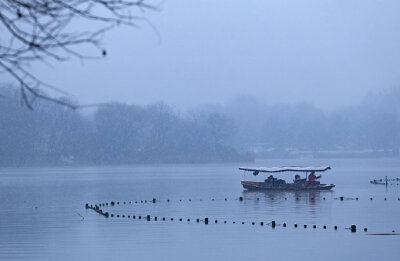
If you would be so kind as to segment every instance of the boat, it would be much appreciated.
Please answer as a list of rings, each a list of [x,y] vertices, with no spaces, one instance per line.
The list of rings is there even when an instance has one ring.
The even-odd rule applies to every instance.
[[[386,175],[385,178],[386,179],[375,179],[369,182],[372,184],[384,185],[388,186],[388,182],[391,181],[396,181],[398,183],[400,180],[400,178],[390,178],[388,179]],[[393,184],[391,183],[390,183],[391,185]]]
[[[386,185],[387,185],[387,181],[385,182],[382,181],[382,179],[378,179],[380,180],[376,180],[370,181],[371,184]]]
[[[253,175],[256,176],[260,173],[269,173],[270,175],[264,182],[250,181],[242,180],[241,183],[244,189],[249,190],[256,190],[279,191],[309,191],[330,190],[336,186],[333,184],[323,184],[315,180],[321,178],[315,176],[315,172],[324,172],[332,168],[329,166],[311,167],[297,166],[291,166],[287,167],[239,167],[239,170],[247,171],[252,172]],[[285,172],[291,172],[304,173],[306,178],[302,178],[297,174],[295,175],[295,179],[292,183],[288,183],[284,180],[273,177],[272,173],[282,173]],[[314,174],[314,179],[309,175]]]

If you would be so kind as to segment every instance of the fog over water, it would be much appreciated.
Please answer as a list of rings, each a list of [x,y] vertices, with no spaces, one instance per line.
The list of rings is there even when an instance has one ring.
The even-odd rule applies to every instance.
[[[224,0],[144,1],[158,6],[161,10],[132,10],[140,17],[137,28],[118,26],[104,34],[100,49],[83,44],[71,47],[80,54],[103,56],[99,59],[79,59],[73,55],[63,62],[53,60],[72,54],[44,31],[41,44],[21,40],[9,29],[20,23],[22,28],[38,30],[26,1],[0,1],[0,86],[0,260],[267,260],[395,260],[400,254],[400,70],[400,0],[304,0],[300,1],[278,0]],[[39,11],[54,6],[62,8],[56,17],[51,11],[40,21],[57,21],[49,28],[62,40],[69,42],[68,38],[58,34],[71,13],[64,13],[65,2],[84,9],[88,1],[28,1],[39,5]],[[98,20],[75,14],[71,29],[72,37],[83,30],[94,32],[102,28]],[[95,14],[105,2],[119,5],[130,1],[96,1]],[[45,55],[43,62],[38,62],[37,52]],[[267,168],[292,165],[290,172],[285,168]],[[41,81],[57,86],[44,86]],[[25,69],[39,79],[27,75]]]
[[[235,168],[239,164],[201,164],[117,166],[109,167],[0,168],[0,260],[137,260],[267,260],[322,260],[358,260],[395,260],[400,253],[398,236],[374,236],[369,233],[387,233],[400,231],[399,218],[399,184],[387,186],[369,184],[369,180],[379,177],[394,177],[400,170],[399,160],[389,159],[357,159],[347,160],[319,159],[283,160],[259,160],[256,165],[317,165],[330,163],[334,169],[324,174],[323,181],[338,185],[333,191],[309,192],[243,192],[240,183],[243,174]],[[106,218],[83,206],[87,203],[93,204],[109,203],[101,209],[120,217]],[[352,224],[357,224],[357,233],[352,233],[347,228]],[[288,180],[293,179],[293,174],[286,173],[279,176]],[[209,216],[210,224],[195,221]],[[278,224],[276,228],[266,225],[274,219]],[[145,215],[151,215],[151,220],[146,222]],[[110,201],[121,202],[111,207]],[[151,203],[151,198],[157,198],[157,203]],[[337,200],[341,196],[347,197],[344,201]]]
[[[400,22],[398,18],[400,2],[395,0],[379,1],[367,0],[345,1],[320,1],[316,0],[294,1],[213,1],[209,0],[199,1],[164,1],[160,12],[147,11],[143,14],[157,30],[143,22],[140,29],[121,27],[107,33],[103,39],[108,55],[104,60],[87,61],[73,60],[66,63],[48,65],[36,64],[31,68],[41,78],[73,94],[83,103],[118,101],[143,105],[160,101],[185,109],[197,104],[210,103],[226,104],[245,95],[254,96],[270,104],[281,103],[311,102],[320,108],[329,110],[359,103],[367,93],[372,93],[398,86],[400,81]]]

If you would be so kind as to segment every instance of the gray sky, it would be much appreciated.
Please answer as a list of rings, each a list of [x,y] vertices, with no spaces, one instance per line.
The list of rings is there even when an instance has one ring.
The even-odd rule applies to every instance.
[[[180,1],[166,0],[162,12],[146,12],[145,14],[161,34],[161,41],[150,27],[143,25],[142,29],[119,28],[107,34],[103,39],[109,55],[104,60],[83,62],[76,60],[60,64],[54,62],[52,67],[37,64],[31,69],[44,80],[60,87],[77,96],[82,103],[113,101],[146,104],[162,100],[181,108],[185,108],[201,103],[225,103],[244,94],[254,96],[269,103],[290,103],[309,100],[325,110],[359,102],[367,92],[383,90],[400,84],[400,0],[312,0],[292,1],[278,0],[274,1],[260,0],[239,1],[235,0],[188,0]]]

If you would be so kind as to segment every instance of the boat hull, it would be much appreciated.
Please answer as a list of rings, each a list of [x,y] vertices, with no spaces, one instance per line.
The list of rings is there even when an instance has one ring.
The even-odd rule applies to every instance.
[[[263,182],[245,181],[241,181],[241,183],[244,189],[249,190],[253,190],[274,191],[310,191],[331,190],[335,185],[333,184],[319,184],[315,185],[303,184],[299,184],[289,183],[281,185],[273,185]]]

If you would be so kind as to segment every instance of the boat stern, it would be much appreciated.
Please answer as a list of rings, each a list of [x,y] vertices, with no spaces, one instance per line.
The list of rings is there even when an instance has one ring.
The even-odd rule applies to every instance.
[[[244,189],[251,190],[256,190],[260,189],[260,184],[259,182],[249,181],[241,181],[241,183]]]

